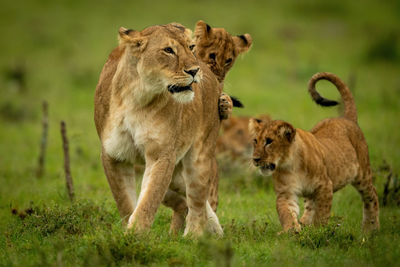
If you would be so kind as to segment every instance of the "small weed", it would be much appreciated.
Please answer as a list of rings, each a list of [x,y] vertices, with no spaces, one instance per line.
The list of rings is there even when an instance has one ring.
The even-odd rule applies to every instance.
[[[303,229],[296,236],[296,241],[303,247],[307,247],[313,249],[317,249],[322,247],[331,246],[333,245],[338,247],[338,248],[346,250],[356,242],[357,242],[355,235],[349,231],[345,229],[338,224],[331,221],[329,224],[323,227],[307,227]]]
[[[94,231],[96,225],[101,224],[109,228],[115,219],[103,207],[95,205],[89,201],[83,201],[85,202],[75,203],[68,207],[64,207],[57,204],[40,207],[34,206],[22,211],[18,211],[16,208],[12,209],[12,213],[19,216],[23,220],[21,226],[21,232],[37,232],[44,236],[50,235],[59,232],[65,235],[82,235],[91,229]]]

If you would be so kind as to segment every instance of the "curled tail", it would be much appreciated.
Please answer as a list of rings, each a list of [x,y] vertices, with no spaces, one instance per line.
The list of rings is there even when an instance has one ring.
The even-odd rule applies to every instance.
[[[330,100],[323,97],[317,92],[315,86],[318,81],[322,79],[327,80],[334,84],[338,90],[341,96],[343,102],[344,108],[344,117],[356,123],[357,123],[357,113],[354,99],[352,94],[349,89],[339,77],[334,74],[326,72],[322,72],[313,75],[309,82],[308,86],[308,90],[312,98],[318,105],[325,106],[334,106],[339,103],[336,101]]]

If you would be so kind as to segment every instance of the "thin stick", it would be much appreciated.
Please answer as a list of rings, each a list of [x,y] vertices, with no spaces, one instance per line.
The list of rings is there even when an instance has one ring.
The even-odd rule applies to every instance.
[[[36,173],[36,177],[39,178],[43,176],[44,172],[44,168],[46,149],[47,145],[48,129],[48,105],[47,101],[43,101],[42,104],[42,110],[43,114],[42,123],[42,136],[40,146],[40,152],[38,162],[38,167]]]
[[[389,193],[389,187],[392,176],[392,172],[390,172],[384,185],[383,200],[383,206],[386,206],[387,205],[387,201]]]
[[[71,176],[70,167],[69,149],[69,145],[66,130],[66,125],[64,121],[61,121],[61,133],[63,142],[64,158],[64,166],[66,181],[66,185],[69,197],[72,202],[74,199],[74,190],[73,181]]]

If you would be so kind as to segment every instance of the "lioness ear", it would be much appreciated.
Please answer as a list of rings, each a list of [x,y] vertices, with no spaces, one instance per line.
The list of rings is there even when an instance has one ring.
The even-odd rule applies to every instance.
[[[280,137],[288,141],[290,143],[292,142],[295,136],[296,132],[295,128],[290,124],[286,122],[283,123],[283,124],[279,126],[278,131]]]
[[[250,135],[255,136],[261,129],[262,120],[254,118],[252,118],[249,120],[249,124],[248,126],[250,134]]]
[[[140,32],[131,29],[127,29],[123,27],[120,27],[119,32],[119,43],[122,44],[127,43],[131,44],[134,48],[139,48],[137,49],[143,50],[144,49],[146,44],[147,44],[147,40],[143,37],[142,37]]]
[[[252,38],[249,33],[248,35],[247,33],[243,35],[234,36],[233,39],[235,45],[235,49],[238,54],[246,52],[249,50],[252,44]]]
[[[211,35],[212,31],[212,28],[207,24],[203,21],[201,20],[196,23],[194,34],[196,39],[197,38],[207,38]]]

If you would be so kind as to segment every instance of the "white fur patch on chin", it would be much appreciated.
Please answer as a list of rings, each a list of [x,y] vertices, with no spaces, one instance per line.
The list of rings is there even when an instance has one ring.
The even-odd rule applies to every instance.
[[[267,169],[261,168],[260,167],[259,171],[262,176],[266,176],[267,177],[272,176],[273,172],[273,171]]]
[[[177,102],[182,103],[187,103],[191,102],[194,98],[194,93],[195,92],[187,90],[189,91],[185,91],[177,93],[172,94],[173,97]]]

